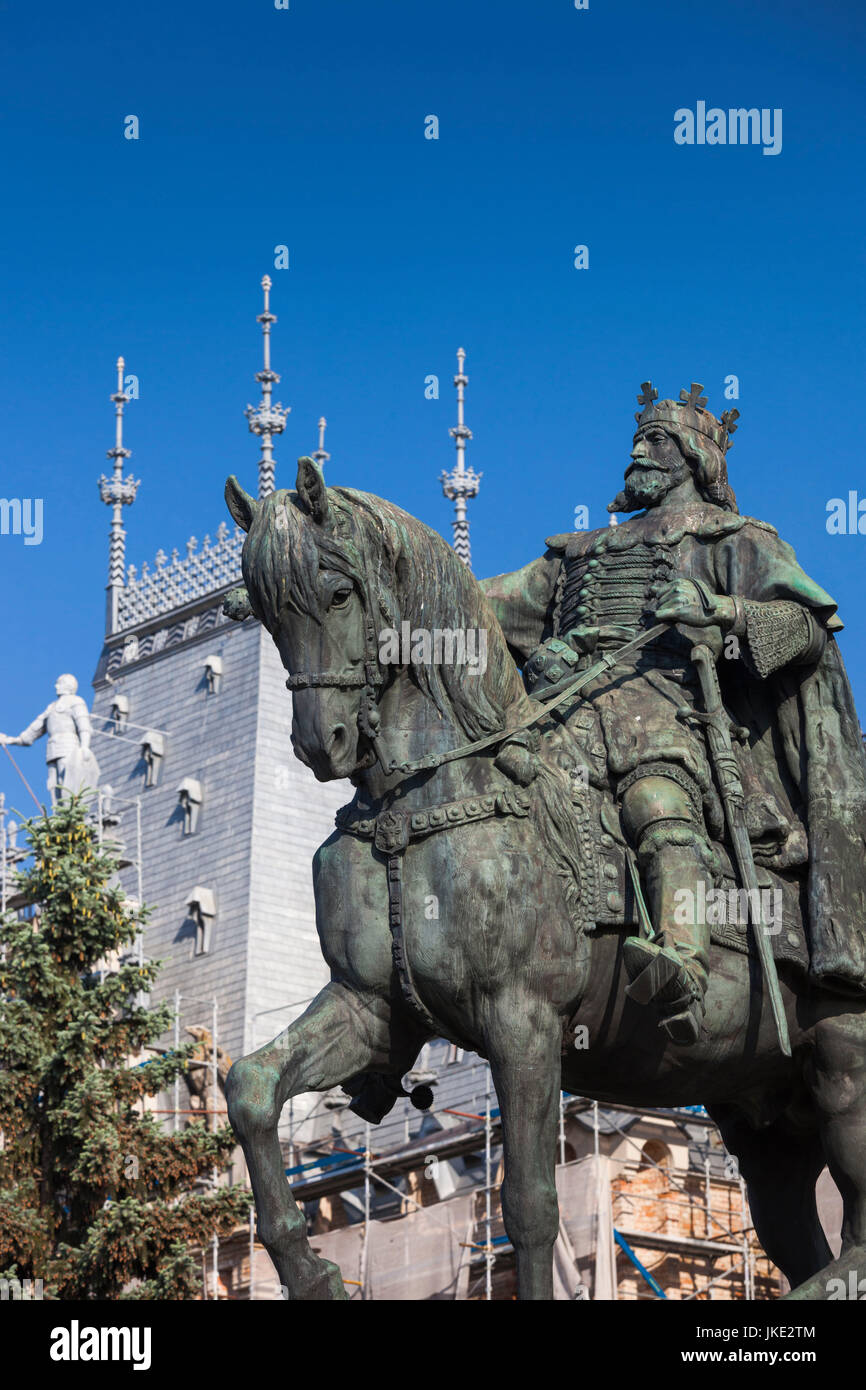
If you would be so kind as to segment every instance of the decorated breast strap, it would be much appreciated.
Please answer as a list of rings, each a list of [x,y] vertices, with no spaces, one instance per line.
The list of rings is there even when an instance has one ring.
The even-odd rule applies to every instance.
[[[496,814],[526,816],[530,807],[530,794],[517,787],[509,786],[490,794],[467,797],[418,812],[402,812],[390,807],[374,817],[365,817],[353,812],[351,806],[343,807],[335,814],[336,828],[364,839],[373,840],[376,848],[384,854],[402,853],[411,841],[460,824],[487,818]]]

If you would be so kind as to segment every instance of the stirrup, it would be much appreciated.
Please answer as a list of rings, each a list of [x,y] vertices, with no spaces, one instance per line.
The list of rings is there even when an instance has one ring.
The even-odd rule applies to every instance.
[[[623,959],[630,982],[625,993],[638,1004],[659,1003],[677,1003],[690,984],[685,966],[677,954],[669,948],[660,946],[643,938],[627,937],[623,946]]]

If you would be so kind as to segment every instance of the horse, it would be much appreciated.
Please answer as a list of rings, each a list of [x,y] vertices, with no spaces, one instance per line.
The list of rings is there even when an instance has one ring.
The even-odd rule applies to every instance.
[[[612,797],[574,774],[580,760],[569,711],[539,717],[484,593],[466,565],[436,532],[390,503],[356,490],[326,485],[317,464],[300,459],[296,487],[254,501],[232,477],[225,486],[229,511],[246,534],[242,559],[244,587],[229,597],[226,612],[261,620],[278,648],[293,697],[292,743],[295,754],[322,781],[349,777],[356,795],[313,860],[317,931],[331,978],[301,1017],[265,1046],[233,1063],[225,1088],[229,1118],[246,1157],[262,1237],[289,1300],[338,1300],[346,1296],[339,1268],[313,1253],[287,1177],[276,1130],[282,1109],[292,1095],[344,1086],[361,1115],[381,1120],[427,1039],[442,1035],[488,1059],[501,1112],[504,1158],[502,1214],[515,1254],[520,1300],[552,1299],[552,1254],[560,1220],[554,1178],[560,1088],[605,1102],[666,1107],[703,1103],[739,1164],[759,1241],[790,1283],[792,1299],[820,1299],[866,1260],[866,1004],[816,987],[803,967],[803,925],[798,883],[784,882],[788,948],[777,944],[781,993],[792,1053],[782,1052],[755,950],[747,942],[713,941],[705,1023],[698,1043],[686,1048],[667,1040],[651,1010],[628,998],[621,946],[630,920],[627,852]],[[825,1162],[843,1197],[842,1254],[834,1260],[818,1216],[814,1186]],[[430,660],[422,638],[437,633],[486,633],[486,661]],[[417,640],[419,660],[397,645],[383,661],[383,633]]]

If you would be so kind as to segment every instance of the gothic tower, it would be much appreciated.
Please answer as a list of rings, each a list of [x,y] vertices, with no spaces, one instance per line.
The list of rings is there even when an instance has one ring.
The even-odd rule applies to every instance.
[[[103,500],[113,508],[106,636],[94,680],[93,720],[102,774],[103,817],[125,844],[124,890],[153,909],[142,944],[146,956],[164,961],[154,999],[180,996],[182,1022],[210,1025],[216,1000],[219,1044],[233,1059],[264,1043],[295,1017],[328,978],[315,931],[311,862],[315,849],[332,831],[335,810],[352,794],[347,783],[321,784],[294,757],[290,743],[291,701],[277,652],[268,633],[253,619],[238,624],[221,615],[223,594],[239,583],[242,534],[221,523],[201,544],[190,538],[183,553],[158,551],[153,566],[125,566],[122,508],[134,501],[137,482],[122,478],[124,393],[121,361],[115,402],[117,422],[113,478],[100,480]],[[271,402],[271,389],[280,379],[270,366],[270,280],[264,280],[262,404],[247,409],[250,430],[260,438],[259,496],[274,487],[273,436],[282,431],[287,411]]]

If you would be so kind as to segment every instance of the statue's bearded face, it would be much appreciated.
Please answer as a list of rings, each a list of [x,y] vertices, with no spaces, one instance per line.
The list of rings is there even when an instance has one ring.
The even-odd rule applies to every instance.
[[[690,467],[682,453],[676,438],[659,425],[650,424],[639,430],[635,437],[630,464],[626,470],[624,492],[633,509],[657,506],[667,494],[690,476]]]

